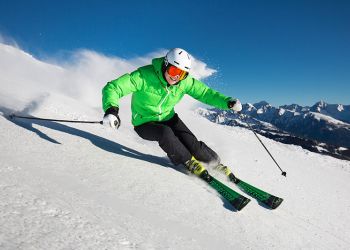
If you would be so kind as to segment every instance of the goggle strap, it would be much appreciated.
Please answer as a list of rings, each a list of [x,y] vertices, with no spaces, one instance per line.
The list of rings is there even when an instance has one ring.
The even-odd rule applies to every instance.
[[[180,76],[180,80],[182,80],[187,76],[187,72],[185,71],[183,71]]]

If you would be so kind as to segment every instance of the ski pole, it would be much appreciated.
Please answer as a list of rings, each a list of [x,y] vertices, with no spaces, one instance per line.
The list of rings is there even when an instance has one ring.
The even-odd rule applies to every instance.
[[[8,118],[12,119],[16,118],[27,119],[37,120],[50,121],[62,122],[77,123],[88,123],[99,124],[103,124],[103,121],[88,121],[72,120],[68,120],[52,119],[42,118],[36,117],[22,116],[14,114],[12,114],[8,116],[10,117]]]
[[[244,115],[239,112],[238,111],[239,116],[244,118],[244,120],[247,124],[249,128],[254,134],[264,148],[275,163],[282,173],[282,175],[286,177],[286,172],[281,169],[281,168],[270,152],[258,136],[257,134],[251,126]]]

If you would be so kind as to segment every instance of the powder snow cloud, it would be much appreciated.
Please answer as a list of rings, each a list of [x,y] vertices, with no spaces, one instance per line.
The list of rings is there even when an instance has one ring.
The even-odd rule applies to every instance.
[[[168,50],[162,49],[135,58],[127,59],[115,56],[108,56],[95,51],[82,49],[71,52],[65,59],[60,58],[50,57],[43,59],[39,59],[18,47],[15,41],[0,36],[0,104],[14,108],[19,108],[34,100],[39,99],[52,93],[64,95],[73,98],[86,104],[92,107],[101,107],[101,89],[107,82],[121,75],[132,71],[141,66],[151,63],[152,58],[164,56]],[[203,79],[213,74],[217,71],[211,68],[201,61],[193,57],[193,69],[191,73],[196,79]]]

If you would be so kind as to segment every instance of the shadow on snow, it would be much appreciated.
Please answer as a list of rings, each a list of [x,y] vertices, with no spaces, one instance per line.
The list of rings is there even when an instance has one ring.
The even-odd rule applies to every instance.
[[[41,138],[48,141],[52,143],[62,144],[55,139],[50,137],[38,129],[33,127],[34,124],[36,124],[47,128],[66,133],[72,135],[81,137],[86,139],[96,146],[106,151],[128,157],[160,165],[166,167],[170,167],[180,171],[180,170],[175,167],[165,158],[147,154],[142,153],[138,151],[125,146],[118,143],[99,136],[91,133],[56,122],[35,120],[10,119],[9,116],[14,111],[4,107],[0,107],[0,112],[2,112],[4,117],[11,122],[19,126],[35,133]]]
[[[187,175],[187,170],[181,166],[179,167],[173,165],[165,158],[147,154],[142,153],[138,151],[125,146],[118,143],[99,136],[85,131],[62,124],[57,122],[36,120],[30,120],[18,119],[14,118],[12,119],[8,116],[16,111],[9,109],[5,107],[0,107],[0,111],[7,120],[19,126],[35,133],[41,138],[55,144],[62,144],[49,136],[38,129],[33,127],[34,124],[58,131],[66,133],[72,135],[84,138],[88,140],[94,145],[106,151],[127,157],[144,161],[151,163],[160,165],[164,167],[169,167],[175,170]],[[225,199],[221,197],[224,207],[229,210],[237,212]]]

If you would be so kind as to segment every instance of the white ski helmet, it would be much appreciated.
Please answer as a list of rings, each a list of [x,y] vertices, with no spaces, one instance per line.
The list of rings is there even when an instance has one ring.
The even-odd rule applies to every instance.
[[[187,72],[189,72],[191,68],[191,58],[189,54],[184,49],[178,48],[173,48],[166,54],[165,59],[165,66],[168,66],[168,62],[169,63]]]

